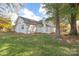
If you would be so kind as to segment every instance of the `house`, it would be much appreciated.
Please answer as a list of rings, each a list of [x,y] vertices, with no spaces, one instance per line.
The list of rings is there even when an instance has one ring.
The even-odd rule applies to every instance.
[[[50,21],[41,20],[41,23],[44,25],[40,27],[37,27],[37,32],[46,33],[50,33],[55,32],[55,28],[56,29],[54,24]]]
[[[53,27],[48,25],[44,26],[43,22],[41,22],[30,19],[19,16],[18,17],[15,24],[15,32],[20,33],[25,33],[26,34],[38,32],[43,33],[49,33],[53,32]]]

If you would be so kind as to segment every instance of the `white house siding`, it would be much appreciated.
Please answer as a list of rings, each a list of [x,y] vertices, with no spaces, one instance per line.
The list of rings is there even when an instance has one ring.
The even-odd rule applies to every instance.
[[[17,21],[18,25],[17,23],[15,31],[19,33],[25,33],[25,35],[28,31],[27,30],[28,26],[22,21],[24,20],[19,19],[18,23]],[[21,28],[24,27],[24,29]]]
[[[18,24],[16,27],[15,31],[19,33],[26,33],[27,32],[26,28],[26,24]],[[24,28],[25,29],[22,29],[22,25]]]
[[[28,32],[29,33],[27,34],[32,33],[36,32],[36,26],[34,25],[29,25],[29,28],[27,28]]]
[[[56,29],[55,28],[54,24],[53,25],[51,21],[47,23],[45,22],[45,20],[42,22],[43,26],[37,26],[37,32],[40,32],[40,33],[52,33],[52,32],[55,32]],[[46,25],[47,24],[47,25]]]
[[[50,33],[55,32],[55,27],[37,27],[37,31],[35,32],[46,33]]]

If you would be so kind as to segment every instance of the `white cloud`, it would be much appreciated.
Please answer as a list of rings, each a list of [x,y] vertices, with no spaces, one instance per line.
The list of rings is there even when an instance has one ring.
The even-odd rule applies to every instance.
[[[45,6],[41,4],[39,9],[39,13],[41,13],[45,19],[46,18],[49,16],[45,13],[47,12],[45,8],[42,7]]]
[[[39,9],[40,10],[38,11],[44,15],[46,14],[46,10],[44,9],[42,4],[41,4]]]
[[[38,21],[42,18],[40,16],[36,16],[32,11],[27,9],[28,8],[25,8],[20,11],[21,12],[24,14],[22,15],[21,16],[32,19]]]

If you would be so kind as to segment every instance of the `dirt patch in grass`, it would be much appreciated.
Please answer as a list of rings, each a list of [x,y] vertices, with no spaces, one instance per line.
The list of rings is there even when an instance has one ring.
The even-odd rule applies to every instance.
[[[75,44],[79,43],[79,35],[75,35],[63,34],[62,36],[61,34],[62,41],[65,42],[73,44]],[[54,37],[56,36],[55,33],[51,33],[50,35]]]
[[[75,36],[71,35],[62,35],[62,37],[63,41],[67,41],[66,42],[75,44],[79,43],[79,35]]]

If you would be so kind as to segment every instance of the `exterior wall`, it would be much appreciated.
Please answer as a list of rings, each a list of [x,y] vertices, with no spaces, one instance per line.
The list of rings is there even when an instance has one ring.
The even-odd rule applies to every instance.
[[[42,22],[43,26],[41,27],[38,26],[37,28],[37,32],[44,33],[50,33],[55,32],[56,29],[54,25],[51,21],[46,22],[44,19]],[[46,25],[47,25],[47,26],[46,27]]]
[[[29,25],[28,31],[28,35],[30,33],[35,33],[36,31],[36,25]]]
[[[27,33],[27,29],[28,27],[24,22],[23,20],[19,19],[18,23],[17,21],[18,24],[16,26],[15,31],[19,33],[25,33],[26,34]],[[23,30],[22,28],[23,26]]]
[[[37,31],[35,32],[46,33],[50,33],[55,32],[55,27],[37,27]]]
[[[15,31],[18,33],[25,33],[26,34],[38,32],[39,33],[50,33],[55,32],[55,27],[53,26],[47,27],[49,26],[39,26],[38,24],[36,25],[26,25],[28,24],[24,23],[24,19],[23,21],[20,17],[20,19],[18,19],[17,26],[16,24]],[[23,28],[22,29],[22,27],[23,27]]]

